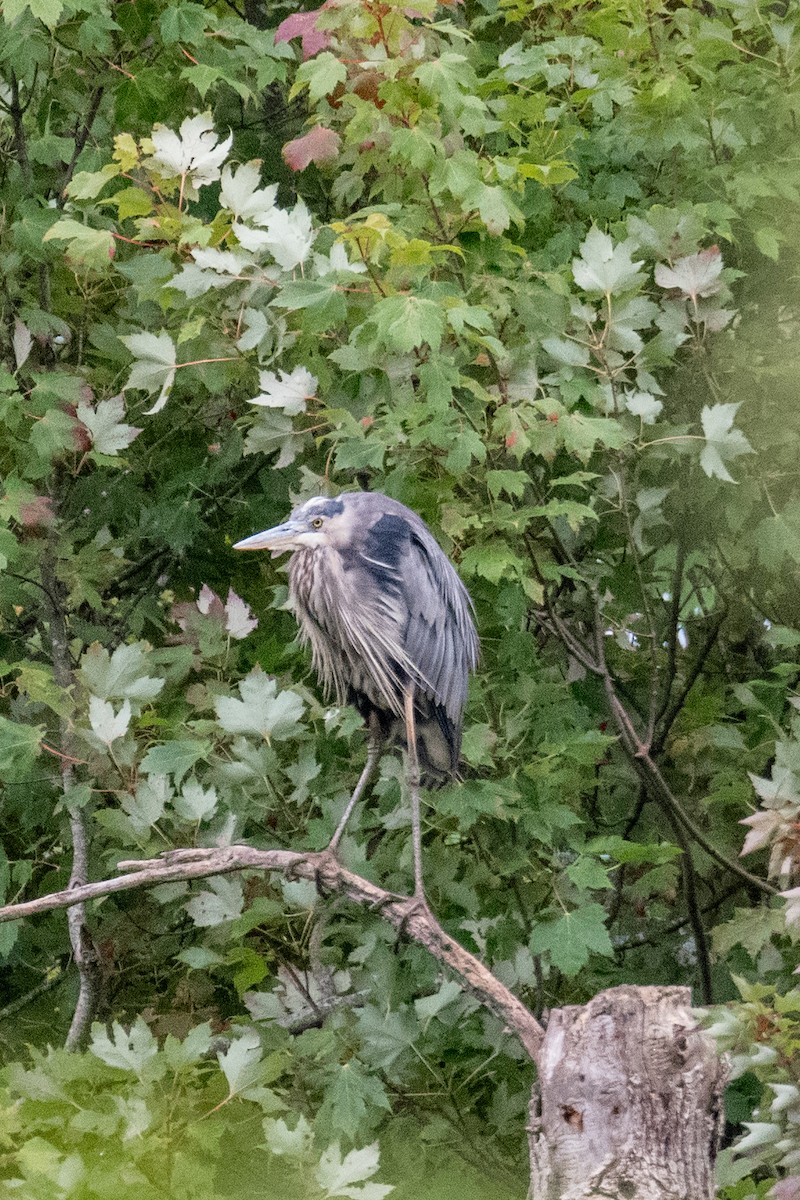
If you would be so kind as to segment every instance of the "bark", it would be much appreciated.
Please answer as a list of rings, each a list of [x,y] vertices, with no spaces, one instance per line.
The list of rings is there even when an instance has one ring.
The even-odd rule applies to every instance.
[[[599,994],[583,1007],[569,1006],[552,1012],[538,1059],[539,1081],[531,1110],[530,1139],[531,1175],[530,1200],[588,1200],[591,1196],[620,1200],[714,1200],[713,1171],[721,1125],[721,1100],[725,1071],[711,1040],[700,1028],[690,1010],[689,988],[620,986]]]

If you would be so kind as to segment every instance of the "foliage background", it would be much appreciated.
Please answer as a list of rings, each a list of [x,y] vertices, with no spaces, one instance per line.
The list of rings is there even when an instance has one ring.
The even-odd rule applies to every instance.
[[[467,712],[464,782],[437,794],[426,815],[425,873],[436,914],[539,1014],[621,982],[691,984],[736,1060],[728,1112],[738,1151],[723,1154],[723,1196],[799,1195],[796,957],[798,800],[797,200],[798,36],[795,7],[746,0],[684,6],[648,0],[403,6],[366,0],[333,0],[314,12],[189,3],[17,0],[4,4],[0,68],[2,347],[0,678],[3,880],[9,902],[67,885],[73,839],[88,843],[90,877],[111,875],[118,860],[197,843],[323,847],[362,763],[363,737],[356,715],[324,704],[295,638],[280,567],[229,553],[231,541],[282,517],[296,498],[356,486],[385,490],[421,512],[458,565],[476,602],[484,656]],[[397,942],[378,917],[327,904],[300,882],[233,877],[108,899],[89,913],[100,1020],[87,1054],[41,1049],[67,1035],[79,990],[63,916],[3,927],[5,1059],[1,1175],[28,1196],[104,1196],[124,1181],[131,1196],[220,1194],[296,1186],[300,1195],[409,1196],[525,1192],[524,1121],[532,1071],[520,1048],[416,947]],[[410,847],[399,764],[390,758],[343,846],[346,863],[389,888],[408,888]]]

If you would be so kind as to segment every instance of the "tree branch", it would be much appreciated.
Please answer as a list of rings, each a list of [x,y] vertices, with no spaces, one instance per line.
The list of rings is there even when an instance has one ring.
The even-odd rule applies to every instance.
[[[320,889],[342,895],[368,909],[379,910],[384,918],[402,934],[422,945],[439,961],[451,969],[481,1003],[506,1024],[535,1062],[545,1031],[523,1004],[473,955],[451,938],[429,911],[411,898],[390,892],[343,868],[331,855],[302,853],[283,850],[261,850],[241,844],[222,848],[173,850],[153,860],[119,862],[118,869],[125,874],[109,879],[68,888],[37,899],[0,908],[0,923],[74,906],[115,893],[172,882],[204,878],[246,870],[275,871],[316,881]]]
[[[87,923],[83,903],[69,907],[68,928],[73,957],[78,970],[80,982],[78,998],[65,1045],[70,1051],[78,1048],[92,1021],[97,1005],[99,972],[98,957]],[[64,588],[56,573],[56,554],[55,535],[51,532],[41,558],[41,585],[44,593],[54,680],[65,694],[71,694],[75,682],[69,655],[69,640],[63,595]],[[88,881],[88,834],[85,815],[80,807],[68,807],[73,851],[69,888],[77,890]],[[61,751],[59,761],[63,794],[68,795],[74,785],[76,755],[73,751],[71,726],[68,719],[64,717],[59,720]]]
[[[620,741],[634,768],[649,791],[670,814],[675,816],[697,844],[712,858],[727,869],[760,890],[771,895],[779,895],[779,890],[757,876],[752,874],[717,850],[689,816],[669,786],[652,754],[650,746],[639,736],[632,718],[619,697],[613,677],[607,665],[604,652],[602,614],[598,606],[596,613],[596,654],[610,710],[620,736]]]
[[[666,703],[658,718],[660,729],[654,740],[652,750],[657,755],[662,750],[674,722],[681,712],[691,690],[698,678],[708,657],[716,642],[728,611],[724,607],[713,622],[679,691],[670,704],[668,696],[665,696]]]
[[[101,84],[93,92],[86,117],[81,127],[77,127],[74,136],[74,146],[72,155],[61,184],[62,195],[73,178],[78,159],[85,146],[99,109],[105,88]]]

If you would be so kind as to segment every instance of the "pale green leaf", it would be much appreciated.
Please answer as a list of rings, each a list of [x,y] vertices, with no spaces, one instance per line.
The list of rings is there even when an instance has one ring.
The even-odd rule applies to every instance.
[[[115,456],[122,450],[127,448],[142,431],[141,429],[124,423],[125,409],[124,400],[121,394],[106,400],[101,400],[94,407],[84,401],[77,406],[77,417],[90,433],[94,450],[101,454]]]
[[[114,238],[111,231],[91,228],[71,218],[62,218],[49,228],[43,236],[43,241],[60,240],[69,242],[67,253],[68,258],[79,264],[98,269],[108,267],[114,255]]]
[[[120,341],[129,349],[136,359],[132,366],[125,388],[138,388],[151,392],[158,391],[159,395],[154,405],[147,412],[147,416],[156,413],[162,409],[166,403],[174,380],[177,363],[177,351],[172,339],[165,331],[157,335],[147,332],[119,337]]]
[[[587,294],[617,294],[632,289],[644,281],[644,276],[638,269],[643,265],[642,261],[632,262],[632,254],[636,246],[630,239],[616,245],[609,236],[593,226],[580,248],[581,257],[573,260],[572,267],[574,280]]]
[[[227,1081],[230,1095],[239,1094],[255,1084],[263,1073],[261,1067],[261,1061],[263,1052],[259,1035],[255,1030],[248,1030],[234,1040],[226,1051],[217,1054],[219,1065]]]
[[[752,448],[744,435],[740,430],[733,428],[733,423],[739,404],[717,404],[703,407],[701,421],[706,442],[701,453],[700,462],[705,473],[710,477],[715,477],[731,483],[736,482],[730,474],[725,464],[745,454],[754,453]]]
[[[158,1044],[142,1017],[138,1017],[128,1032],[117,1020],[112,1024],[110,1037],[105,1026],[98,1024],[92,1026],[91,1039],[89,1051],[108,1065],[140,1076],[143,1069],[158,1053]]]
[[[281,740],[296,734],[305,709],[304,703],[295,692],[288,690],[278,692],[276,680],[267,675],[257,666],[239,685],[240,700],[233,697],[215,697],[214,706],[221,726],[226,732],[255,735],[259,735],[269,740]]]
[[[113,699],[124,698],[131,702],[132,711],[138,714],[142,704],[155,698],[162,690],[166,680],[147,674],[151,664],[148,660],[149,645],[139,642],[117,647],[112,654],[98,643],[93,643],[86,651],[81,659],[80,674],[87,688],[102,699]]]
[[[185,906],[196,927],[213,927],[238,918],[242,913],[244,906],[244,898],[240,878],[219,876],[209,880],[209,890],[203,890],[191,898]]]
[[[109,702],[92,695],[89,700],[89,718],[92,731],[103,744],[109,746],[116,740],[124,736],[128,729],[132,715],[130,702],[126,699],[117,713]]]

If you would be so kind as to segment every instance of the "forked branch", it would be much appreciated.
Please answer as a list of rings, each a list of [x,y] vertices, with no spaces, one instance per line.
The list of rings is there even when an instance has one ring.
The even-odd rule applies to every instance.
[[[245,870],[274,871],[315,881],[322,890],[344,896],[366,908],[376,910],[403,935],[425,947],[439,962],[451,969],[474,996],[509,1028],[535,1062],[545,1031],[518,998],[494,976],[484,964],[450,937],[428,910],[413,898],[390,892],[345,869],[329,854],[306,854],[284,850],[259,850],[242,844],[222,848],[173,850],[153,860],[119,862],[120,876],[67,889],[30,901],[0,908],[0,923],[85,903],[118,892],[159,885],[169,882],[206,878]]]

